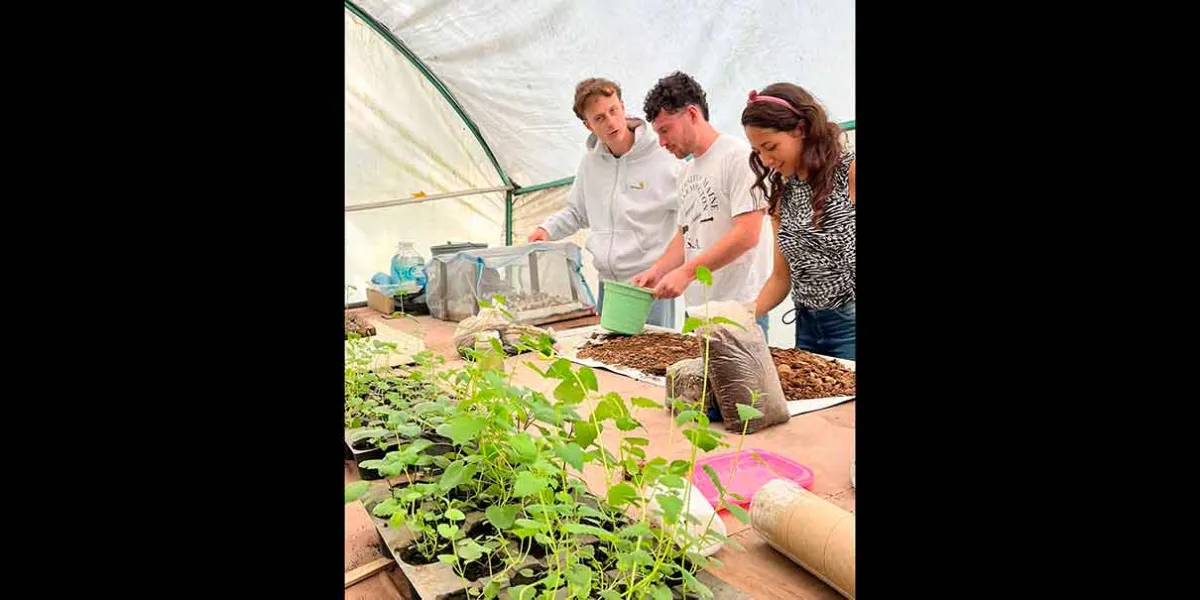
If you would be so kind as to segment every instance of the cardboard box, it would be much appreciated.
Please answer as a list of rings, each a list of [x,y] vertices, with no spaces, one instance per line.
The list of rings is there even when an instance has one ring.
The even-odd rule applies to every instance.
[[[370,286],[366,288],[367,303],[368,307],[384,314],[389,315],[396,310],[396,303],[394,297],[385,294]]]

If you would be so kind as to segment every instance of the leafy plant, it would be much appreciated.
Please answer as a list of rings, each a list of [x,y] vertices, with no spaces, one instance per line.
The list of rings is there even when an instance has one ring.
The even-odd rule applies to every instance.
[[[433,359],[400,376],[376,374],[366,367],[372,360],[360,357],[347,367],[347,424],[357,419],[370,428],[359,435],[398,445],[381,459],[361,463],[387,476],[406,479],[371,511],[395,527],[406,526],[414,537],[413,550],[425,559],[451,564],[470,595],[494,599],[506,586],[510,598],[549,600],[561,592],[576,599],[670,598],[673,586],[707,598],[712,593],[694,577],[697,570],[719,562],[692,551],[713,540],[730,543],[686,511],[693,487],[687,484],[699,454],[728,446],[721,432],[711,429],[702,398],[695,406],[675,400],[679,412],[671,423],[691,445],[687,461],[650,457],[639,410],[664,408],[650,398],[625,398],[613,392],[602,393],[595,372],[557,356],[549,338],[524,336],[517,348],[533,357],[522,364],[554,385],[549,395],[513,385],[497,339],[481,350],[467,350],[467,365],[439,372]],[[686,329],[704,337],[704,365],[707,374],[710,327],[730,324],[721,318],[710,319],[689,318]],[[604,492],[594,496],[579,477],[589,465],[604,472]],[[706,470],[721,492],[721,502],[742,520],[748,519],[711,470]],[[432,434],[448,441],[451,450],[433,457]],[[469,586],[469,568],[485,570],[482,587]],[[753,405],[738,408],[743,421],[759,416]],[[701,266],[696,276],[706,287],[711,285],[711,274]],[[479,304],[505,311],[502,296]],[[362,496],[363,488],[347,486],[346,501]],[[544,563],[536,569],[526,566],[531,556]],[[428,468],[442,469],[437,477],[428,476]],[[692,534],[689,524],[702,527],[700,535]],[[651,526],[652,517],[663,526]]]

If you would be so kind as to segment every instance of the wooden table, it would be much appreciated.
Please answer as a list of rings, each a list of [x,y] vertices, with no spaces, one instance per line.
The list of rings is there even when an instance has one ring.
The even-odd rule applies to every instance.
[[[811,491],[853,513],[855,509],[855,493],[850,484],[850,465],[854,455],[855,401],[792,417],[788,422],[746,436],[742,449],[760,449],[777,453],[802,463],[814,472],[814,480]],[[843,597],[826,584],[773,549],[748,525],[744,525],[725,510],[721,516],[730,534],[745,550],[722,549],[714,556],[724,563],[724,567],[708,569],[712,574],[756,599],[835,599]],[[448,368],[462,364],[453,347],[452,337],[455,324],[425,317],[386,320],[367,308],[360,314],[379,328],[395,328],[422,337],[428,349],[445,355]],[[647,430],[636,434],[651,441],[645,449],[649,457],[660,456],[668,460],[688,459],[691,446],[675,426],[672,431],[670,415],[663,409],[638,409],[635,415]],[[616,392],[626,398],[643,396],[662,403],[666,393],[662,388],[597,368],[595,372],[601,393]],[[507,359],[506,368],[515,371],[512,382],[551,396],[557,381],[543,379],[522,363],[536,357],[523,355]],[[603,469],[589,464],[582,475],[594,492],[605,490]],[[601,436],[607,447],[617,447],[621,432],[610,427]],[[586,415],[594,406],[594,401],[588,399],[578,412]],[[736,443],[736,434],[728,433],[724,440]],[[369,525],[369,519],[359,504],[358,510]],[[348,509],[348,532],[353,509]],[[346,552],[352,551],[349,539]]]

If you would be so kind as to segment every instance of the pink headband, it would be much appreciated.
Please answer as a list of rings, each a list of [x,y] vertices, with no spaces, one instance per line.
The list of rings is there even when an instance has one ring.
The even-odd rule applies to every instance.
[[[794,107],[785,99],[767,95],[760,95],[754,90],[750,90],[747,105],[757,102],[768,102],[784,106],[797,115],[802,116],[799,110]]]

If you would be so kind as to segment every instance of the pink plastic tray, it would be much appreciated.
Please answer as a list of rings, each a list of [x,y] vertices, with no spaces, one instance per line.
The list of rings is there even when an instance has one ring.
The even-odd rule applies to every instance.
[[[763,450],[752,449],[709,457],[696,462],[693,474],[693,483],[711,504],[719,510],[719,493],[709,476],[703,469],[704,465],[709,465],[714,469],[726,491],[740,495],[745,500],[739,500],[727,494],[726,498],[731,503],[747,508],[756,490],[772,479],[782,478],[792,480],[802,487],[810,488],[813,481],[813,473],[809,468],[777,454]],[[736,477],[731,477],[735,456],[737,456],[737,470]]]

